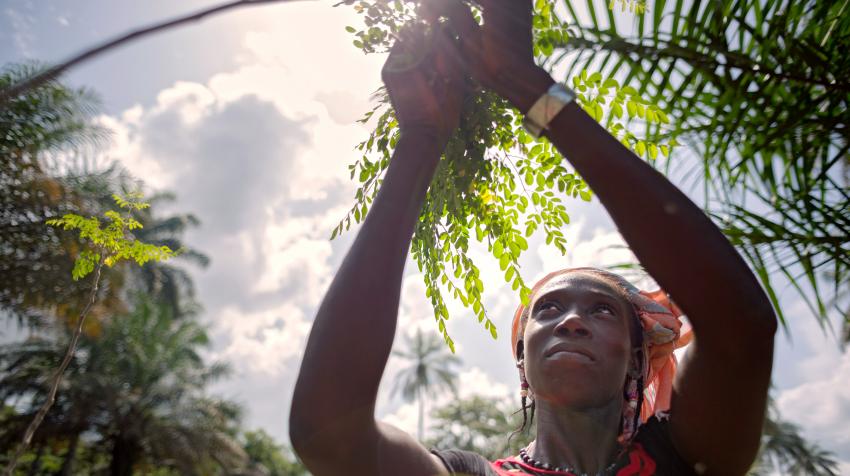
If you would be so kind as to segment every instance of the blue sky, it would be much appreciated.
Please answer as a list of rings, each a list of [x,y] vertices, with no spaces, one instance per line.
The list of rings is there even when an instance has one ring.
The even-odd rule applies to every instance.
[[[330,243],[327,238],[353,199],[354,187],[348,179],[346,166],[356,158],[353,147],[368,134],[368,128],[353,121],[369,108],[369,95],[379,86],[380,56],[365,56],[354,48],[344,26],[360,24],[352,11],[325,3],[295,3],[245,8],[125,46],[81,66],[65,77],[69,83],[93,88],[103,98],[102,122],[114,130],[112,146],[96,159],[104,164],[116,159],[152,187],[174,190],[179,198],[173,210],[193,212],[202,220],[202,227],[189,233],[189,242],[212,257],[209,269],[192,271],[216,342],[210,356],[230,360],[237,374],[215,390],[245,404],[249,427],[263,427],[284,442],[291,392],[310,322],[329,280],[351,242],[353,231]],[[850,419],[850,357],[839,352],[834,336],[824,333],[789,287],[781,298],[790,323],[790,333],[778,335],[774,371],[775,397],[784,417],[803,426],[806,436],[840,455],[844,473],[850,474],[850,437],[842,431]],[[0,13],[0,63],[31,59],[54,61],[131,28],[216,3],[211,1],[1,0]],[[516,376],[505,336],[517,296],[501,283],[498,265],[481,249],[472,249],[488,286],[484,300],[503,337],[495,342],[462,307],[453,306],[450,327],[463,361],[461,394],[516,395]],[[541,277],[545,271],[572,265],[607,265],[630,258],[627,252],[610,248],[623,242],[601,205],[567,202],[573,220],[566,230],[570,252],[565,258],[534,238],[521,264],[527,280]],[[405,273],[399,328],[417,327],[436,332],[420,276],[410,262]],[[407,430],[415,431],[415,406],[390,399],[382,390],[379,414]],[[401,362],[391,360],[385,378],[386,390]],[[688,165],[687,152],[677,159]]]

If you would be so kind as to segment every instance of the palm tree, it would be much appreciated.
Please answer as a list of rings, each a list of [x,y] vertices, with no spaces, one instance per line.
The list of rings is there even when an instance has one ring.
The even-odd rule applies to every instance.
[[[114,206],[112,193],[124,194],[143,188],[143,184],[115,164],[104,167],[90,166],[85,158],[102,146],[109,131],[91,121],[98,109],[98,98],[86,89],[71,89],[57,82],[50,82],[12,101],[0,111],[0,257],[0,306],[23,324],[32,325],[56,317],[67,320],[74,316],[86,296],[84,289],[88,283],[69,282],[68,277],[79,248],[76,235],[45,227],[44,221],[68,213],[97,217]],[[104,276],[105,290],[92,314],[98,316],[124,310],[126,297],[122,291],[141,287],[157,299],[170,303],[175,316],[189,314],[197,308],[191,279],[184,269],[172,264],[149,263],[142,267],[129,266],[107,271]],[[205,255],[186,246],[181,237],[189,227],[198,225],[198,221],[192,214],[157,215],[158,206],[174,199],[174,194],[160,192],[146,199],[152,206],[135,217],[145,226],[137,233],[142,241],[182,250],[181,260],[205,267],[209,260]],[[0,87],[14,83],[33,74],[39,67],[35,65],[8,65],[0,73]],[[61,159],[54,157],[62,151]]]
[[[135,468],[149,466],[172,468],[182,474],[209,474],[214,469],[237,470],[245,464],[245,453],[235,440],[240,411],[234,403],[208,397],[205,392],[209,385],[227,374],[227,367],[221,363],[206,364],[199,353],[209,344],[206,332],[192,319],[173,319],[168,305],[157,304],[142,296],[138,298],[130,314],[113,318],[104,323],[98,336],[83,335],[73,362],[67,372],[57,403],[46,419],[39,438],[46,441],[62,434],[78,439],[82,434],[97,435],[92,444],[101,454],[109,455],[109,473],[116,476],[130,476]],[[0,403],[32,402],[16,419],[26,423],[47,390],[44,377],[60,357],[69,334],[65,326],[56,326],[51,334],[4,346],[0,350]],[[0,434],[0,441],[15,441],[23,431],[20,425],[7,424]],[[66,465],[73,465],[74,452],[67,452]]]
[[[849,323],[847,298],[840,304],[835,300],[850,284],[850,220],[846,204],[850,199],[848,176],[850,141],[850,61],[845,53],[850,45],[849,1],[736,0],[673,2],[646,2],[646,14],[635,16],[632,25],[614,21],[614,12],[593,1],[566,0],[561,18],[553,26],[569,25],[571,33],[566,42],[555,41],[555,53],[544,60],[547,68],[565,67],[565,80],[592,64],[608,76],[618,75],[670,114],[672,129],[649,123],[650,134],[656,137],[677,136],[698,154],[699,165],[690,173],[702,181],[707,209],[756,270],[785,322],[774,288],[779,274],[805,299],[813,314],[823,320],[836,315]],[[585,5],[586,17],[575,13]],[[542,38],[559,38],[542,33]]]
[[[456,374],[452,367],[460,364],[461,360],[447,350],[445,345],[440,337],[429,334],[423,334],[420,328],[414,334],[405,336],[406,351],[393,350],[393,355],[407,360],[410,365],[400,371],[396,377],[391,396],[400,392],[404,401],[409,402],[416,400],[418,404],[418,439],[422,442],[424,434],[424,413],[425,397],[432,398],[447,389],[456,394]]]
[[[470,397],[454,399],[445,405],[432,410],[431,415],[434,421],[432,425],[432,436],[428,441],[428,447],[447,449],[460,449],[478,453],[493,461],[511,454],[517,454],[519,450],[528,444],[535,434],[535,430],[529,426],[521,433],[515,433],[522,425],[522,418],[516,410],[516,402],[506,398],[487,397],[474,395]]]
[[[93,124],[91,120],[97,110],[98,98],[88,90],[69,88],[52,81],[29,94],[14,99],[0,111],[0,307],[24,324],[33,324],[41,319],[54,314],[58,305],[78,304],[88,283],[71,283],[57,287],[57,283],[66,283],[73,264],[76,242],[73,236],[59,233],[44,226],[44,220],[71,212],[79,213],[79,200],[58,178],[46,173],[44,162],[51,154],[60,153],[70,154],[100,144],[107,132]],[[6,65],[0,72],[0,88],[16,82],[40,69],[36,64]]]
[[[800,434],[797,426],[789,422],[783,421],[771,401],[771,403],[763,430],[761,447],[756,461],[750,471],[750,476],[760,476],[776,472],[792,476],[838,476],[838,466],[833,454],[804,439]]]

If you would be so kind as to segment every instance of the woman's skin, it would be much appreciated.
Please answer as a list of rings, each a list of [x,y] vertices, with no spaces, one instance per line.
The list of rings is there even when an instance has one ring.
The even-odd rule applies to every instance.
[[[404,432],[374,420],[378,387],[391,349],[396,325],[401,279],[412,233],[428,186],[451,131],[458,125],[465,73],[504,97],[524,114],[554,81],[532,61],[530,0],[482,0],[484,25],[479,28],[466,7],[451,0],[438,0],[427,16],[446,15],[459,38],[459,44],[440,33],[429,57],[414,68],[399,72],[392,66],[409,51],[422,51],[421,39],[405,37],[392,50],[383,74],[402,132],[380,192],[317,312],[297,381],[290,416],[290,440],[304,463],[315,475],[445,475],[448,470],[418,442]],[[685,460],[712,474],[744,474],[757,453],[770,378],[776,320],[772,307],[746,264],[704,213],[664,177],[625,148],[574,103],[563,108],[545,134],[589,184],[644,267],[687,314],[696,335],[675,378],[669,425],[674,445]],[[533,458],[593,474],[608,466],[618,451],[616,440],[625,374],[634,363],[627,304],[608,285],[588,274],[555,279],[534,296],[531,315],[519,345],[539,414],[536,444],[530,449]],[[546,355],[555,344],[590,353],[591,363],[565,352]]]

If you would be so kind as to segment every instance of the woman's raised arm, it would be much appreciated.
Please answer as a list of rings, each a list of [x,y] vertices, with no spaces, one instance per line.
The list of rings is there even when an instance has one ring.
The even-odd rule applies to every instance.
[[[290,434],[293,447],[314,475],[362,474],[367,475],[434,475],[447,473],[436,458],[405,433],[375,421],[374,414],[378,388],[392,345],[396,325],[402,274],[413,231],[425,194],[450,133],[457,126],[462,98],[460,65],[450,58],[451,48],[446,35],[437,35],[431,54],[417,64],[410,66],[411,59],[423,51],[423,31],[415,30],[393,48],[382,73],[400,125],[401,134],[380,191],[318,310],[308,341],[294,393],[290,417]]]
[[[712,221],[667,179],[628,150],[573,102],[565,107],[551,122],[545,135],[586,180],[614,220],[620,232],[645,268],[679,305],[693,325],[695,338],[676,378],[671,405],[671,430],[674,443],[684,458],[713,474],[745,474],[758,451],[771,373],[773,340],[777,325],[773,308],[750,269]],[[456,0],[433,0],[443,3],[463,41],[463,53],[475,77],[526,113],[554,82],[548,73],[534,64],[531,47],[532,0],[482,0],[484,27],[478,27],[467,8]]]

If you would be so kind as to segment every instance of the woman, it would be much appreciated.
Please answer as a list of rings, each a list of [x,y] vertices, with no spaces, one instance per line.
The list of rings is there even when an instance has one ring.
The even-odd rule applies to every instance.
[[[410,33],[395,45],[382,74],[402,129],[383,186],[317,313],[295,389],[290,419],[291,443],[309,469],[316,475],[576,474],[636,475],[655,474],[745,474],[757,452],[769,383],[776,321],[771,305],[745,263],[705,214],[661,175],[622,146],[574,103],[550,87],[555,81],[532,61],[530,0],[482,0],[484,24],[479,28],[464,5],[451,0],[436,12],[448,17],[456,36],[435,34],[428,57],[417,64],[405,64],[422,45],[421,34]],[[536,440],[520,454],[492,464],[466,452],[429,451],[404,432],[374,420],[378,388],[394,337],[403,267],[415,223],[427,189],[449,135],[457,125],[466,74],[510,101],[557,147],[594,190],[641,263],[689,317],[695,337],[674,379],[669,353],[683,335],[678,326],[678,309],[661,293],[640,293],[617,276],[587,268],[551,274],[534,288],[529,308],[517,311],[512,342],[523,389],[538,419]]]

